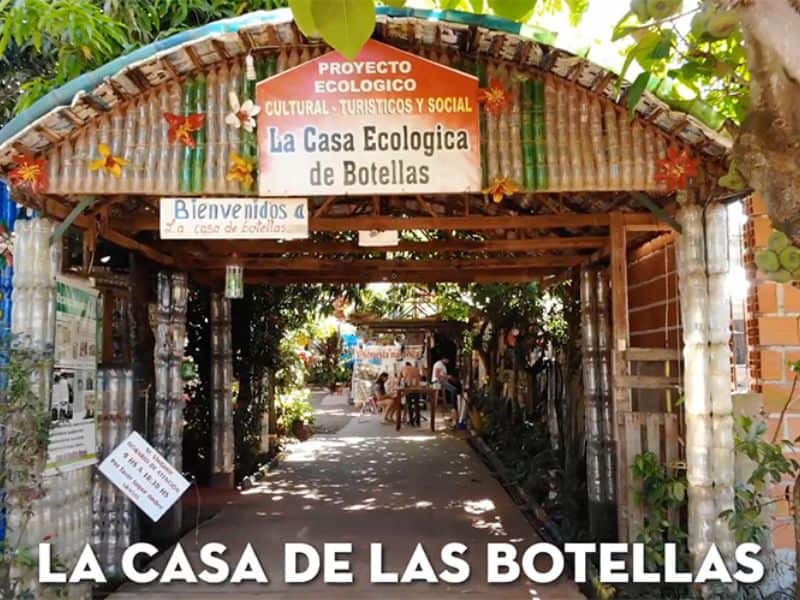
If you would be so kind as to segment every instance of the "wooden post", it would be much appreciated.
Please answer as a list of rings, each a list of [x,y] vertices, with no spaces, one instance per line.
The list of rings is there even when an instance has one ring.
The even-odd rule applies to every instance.
[[[631,411],[630,390],[621,384],[627,375],[627,364],[624,354],[629,345],[629,340],[626,229],[623,214],[613,212],[610,216],[610,245],[611,253],[610,268],[612,315],[612,400],[614,419],[614,434],[617,461],[616,470],[618,517],[617,524],[619,541],[628,541],[628,483],[627,479],[628,459],[625,449],[624,424],[624,414]]]

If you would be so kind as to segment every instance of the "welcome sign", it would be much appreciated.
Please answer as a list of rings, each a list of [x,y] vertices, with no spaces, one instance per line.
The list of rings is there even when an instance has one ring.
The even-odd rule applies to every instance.
[[[162,239],[295,239],[308,237],[308,208],[306,199],[292,198],[180,198],[162,198],[160,202],[160,235]]]
[[[349,61],[338,53],[332,52],[263,81],[257,85],[259,148],[259,196],[291,196],[328,194],[443,193],[475,192],[481,189],[478,94],[478,78],[370,39],[355,61]]]

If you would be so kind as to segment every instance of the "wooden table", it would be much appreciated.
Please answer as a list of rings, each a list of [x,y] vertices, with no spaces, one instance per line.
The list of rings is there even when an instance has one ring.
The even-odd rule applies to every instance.
[[[419,395],[424,395],[428,399],[430,407],[430,430],[435,433],[435,417],[439,396],[442,390],[426,386],[410,386],[398,389],[395,401],[395,405],[397,409],[396,413],[396,430],[400,431],[402,420],[402,403],[401,399],[403,395],[407,396],[412,394]]]

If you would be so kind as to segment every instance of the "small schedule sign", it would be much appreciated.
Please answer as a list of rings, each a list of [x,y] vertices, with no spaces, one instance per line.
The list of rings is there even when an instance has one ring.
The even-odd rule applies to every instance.
[[[100,472],[122,491],[135,504],[156,523],[172,505],[179,500],[190,484],[175,468],[171,465],[137,432],[133,432],[130,436],[109,454],[99,467]]]

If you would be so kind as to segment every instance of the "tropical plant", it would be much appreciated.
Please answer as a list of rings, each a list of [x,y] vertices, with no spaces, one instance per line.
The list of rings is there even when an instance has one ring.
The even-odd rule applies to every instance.
[[[646,557],[651,566],[661,568],[664,564],[664,544],[668,542],[676,543],[680,551],[678,555],[679,563],[684,568],[689,565],[689,557],[685,544],[688,535],[680,525],[678,512],[686,501],[687,484],[685,471],[674,465],[664,465],[653,452],[647,451],[635,457],[631,468],[634,477],[641,485],[634,491],[634,497],[643,509],[646,516],[642,525],[642,529],[636,540],[644,544]]]
[[[310,394],[309,389],[296,389],[279,395],[276,402],[277,420],[279,432],[284,435],[295,432],[295,428],[297,423],[307,426],[313,425],[314,421],[314,414],[313,409],[308,399]]]
[[[785,450],[791,450],[800,440],[775,442],[763,439],[768,427],[764,421],[746,416],[737,418],[735,447],[738,454],[750,459],[753,469],[746,482],[737,485],[735,491],[735,510],[723,512],[721,516],[727,520],[739,543],[751,542],[761,544],[769,531],[769,521],[764,513],[766,507],[783,502],[792,503],[789,484],[784,496],[776,498],[770,492],[770,486],[783,482],[788,477],[795,478],[800,472],[800,462],[785,455]]]
[[[0,446],[0,488],[5,490],[0,505],[0,509],[10,517],[7,527],[5,541],[0,544],[0,597],[12,599],[34,598],[30,583],[35,580],[34,546],[39,540],[31,539],[31,529],[35,503],[44,496],[43,473],[51,422],[50,410],[44,400],[45,380],[51,364],[51,357],[12,345],[9,354],[9,363],[2,368],[2,374],[9,384],[0,389],[0,439],[5,440]]]

